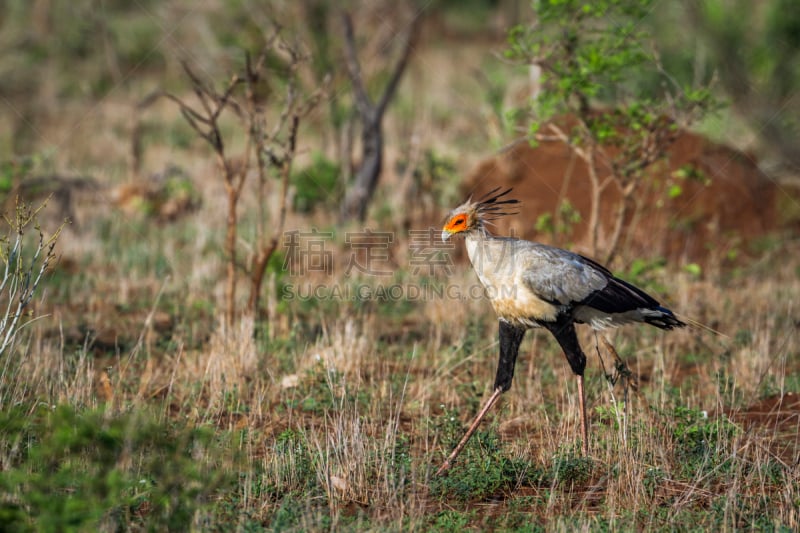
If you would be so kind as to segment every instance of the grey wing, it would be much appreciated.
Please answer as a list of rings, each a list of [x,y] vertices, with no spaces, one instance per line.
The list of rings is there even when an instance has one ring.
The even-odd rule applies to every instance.
[[[605,272],[584,261],[581,256],[561,249],[539,245],[526,250],[524,270],[522,279],[527,288],[544,300],[562,305],[567,305],[584,301],[588,297],[597,291],[604,289],[609,284],[609,275]]]

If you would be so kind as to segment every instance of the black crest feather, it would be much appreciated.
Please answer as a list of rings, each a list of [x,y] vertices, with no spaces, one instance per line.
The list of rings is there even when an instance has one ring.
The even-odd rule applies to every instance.
[[[511,198],[501,200],[501,198],[510,193],[513,189],[509,188],[501,192],[502,187],[497,187],[487,193],[477,201],[477,206],[476,211],[483,215],[484,220],[493,220],[503,216],[518,214],[520,211],[511,211],[507,210],[509,206],[515,206],[520,203],[519,200]]]

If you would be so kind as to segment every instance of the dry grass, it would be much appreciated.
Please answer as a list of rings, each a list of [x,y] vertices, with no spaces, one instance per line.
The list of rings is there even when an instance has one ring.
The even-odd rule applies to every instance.
[[[593,406],[591,458],[577,456],[578,419],[574,379],[554,342],[545,334],[529,333],[522,350],[515,384],[448,478],[435,479],[432,474],[482,400],[492,382],[496,355],[495,322],[488,304],[480,298],[461,302],[439,298],[418,302],[284,302],[270,329],[245,317],[234,330],[226,330],[216,311],[197,310],[217,285],[203,285],[196,273],[209,267],[175,258],[169,279],[158,286],[146,268],[130,260],[126,290],[108,291],[78,317],[65,312],[77,302],[50,296],[51,326],[33,329],[17,353],[19,365],[3,379],[3,406],[72,405],[81,410],[102,409],[111,420],[126,413],[151,412],[166,426],[213,428],[221,445],[205,447],[201,461],[233,478],[196,509],[192,522],[312,530],[333,528],[448,529],[460,527],[515,529],[531,523],[553,530],[581,528],[662,529],[670,524],[715,529],[798,525],[800,404],[790,401],[798,391],[798,341],[793,316],[800,293],[795,263],[789,262],[765,274],[739,275],[724,283],[698,280],[680,274],[659,279],[682,312],[725,333],[722,337],[696,328],[667,334],[643,328],[628,328],[609,335],[638,387],[611,386],[603,376],[599,356],[610,371],[613,358],[589,330],[580,333],[590,359],[587,372],[589,404]],[[116,344],[100,343],[91,326],[83,339],[65,334],[76,322],[107,321],[116,330]],[[177,247],[183,231],[196,232],[200,218],[189,217],[161,237],[164,250]],[[447,282],[463,288],[475,283],[466,265],[457,264]],[[86,282],[59,274],[61,292],[74,282],[79,292]],[[161,330],[155,322],[159,313],[169,313],[172,327]],[[146,240],[162,230],[141,225]],[[339,275],[327,283],[349,284],[354,281]],[[125,264],[127,251],[109,261]]]

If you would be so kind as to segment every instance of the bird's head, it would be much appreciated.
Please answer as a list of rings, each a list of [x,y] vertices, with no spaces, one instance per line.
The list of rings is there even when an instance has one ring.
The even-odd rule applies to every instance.
[[[469,199],[461,205],[452,210],[446,217],[442,233],[442,240],[446,241],[453,235],[466,235],[474,231],[485,231],[486,224],[499,217],[517,213],[507,211],[507,206],[520,203],[515,199],[509,199],[501,200],[501,198],[511,192],[512,188],[499,192],[501,188],[497,187],[476,201]]]

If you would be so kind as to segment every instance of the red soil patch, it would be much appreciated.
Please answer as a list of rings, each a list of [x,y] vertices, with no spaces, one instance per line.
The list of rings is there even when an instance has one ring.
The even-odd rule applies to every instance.
[[[621,241],[621,252],[628,257],[662,257],[672,262],[697,262],[704,264],[713,259],[724,259],[747,252],[759,237],[775,228],[775,186],[759,169],[751,157],[726,146],[715,144],[700,136],[689,132],[681,132],[670,148],[666,159],[652,166],[638,192],[634,211],[625,223]],[[552,235],[536,229],[536,221],[542,214],[555,213],[562,201],[567,200],[580,214],[581,220],[573,225],[571,231],[554,244],[569,245],[581,253],[591,254],[589,227],[591,186],[586,164],[561,142],[547,142],[535,148],[521,142],[505,153],[481,162],[465,182],[463,192],[477,197],[497,186],[514,188],[513,196],[523,201],[522,214],[498,221],[497,233],[507,234],[511,231],[524,238],[552,243]],[[620,193],[613,183],[601,195],[600,208],[599,255],[610,240]],[[609,174],[608,168],[600,168],[600,180]],[[693,177],[680,177],[688,172]]]
[[[760,401],[744,410],[732,413],[732,418],[741,423],[747,428],[762,428],[771,433],[777,433],[793,435],[796,437],[800,436],[800,395],[789,392],[782,396],[774,395]]]
[[[789,463],[800,461],[800,406],[800,395],[790,392],[783,395],[775,395],[765,398],[745,409],[728,413],[732,420],[740,424],[746,429],[768,437],[767,446],[771,453]]]

